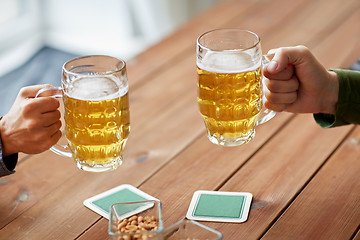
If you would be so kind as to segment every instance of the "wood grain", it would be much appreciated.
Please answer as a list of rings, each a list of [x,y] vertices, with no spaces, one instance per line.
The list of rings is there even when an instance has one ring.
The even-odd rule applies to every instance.
[[[99,174],[79,171],[71,159],[62,158],[48,151],[38,155],[22,155],[16,174],[1,179],[0,190],[4,194],[0,194],[0,239],[106,239],[108,221],[83,206],[82,200],[121,184],[129,183],[162,200],[165,225],[169,226],[185,217],[193,192],[197,190],[246,191],[253,193],[254,199],[248,221],[242,224],[202,223],[222,232],[225,239],[295,239],[302,235],[304,239],[359,238],[359,176],[359,128],[352,125],[331,129],[322,129],[315,124],[311,114],[296,115],[289,113],[281,113],[268,123],[257,127],[256,137],[247,145],[231,148],[217,146],[209,142],[196,103],[195,45],[197,36],[204,31],[216,28],[234,27],[253,30],[260,35],[264,52],[275,47],[302,44],[309,46],[316,56],[327,68],[349,66],[360,56],[359,32],[353,29],[358,24],[359,10],[359,0],[344,1],[340,0],[300,0],[296,1],[276,0],[260,1],[233,0],[222,2],[197,16],[168,37],[134,58],[127,64],[130,88],[131,131],[124,155],[124,164],[116,171]]]
[[[289,239],[308,239],[312,238],[317,239],[350,239],[357,231],[360,221],[360,176],[358,171],[360,168],[360,129],[358,126],[355,132],[345,139],[339,150],[335,152],[306,187],[296,198],[291,205],[264,236],[264,239],[278,239],[282,237]]]

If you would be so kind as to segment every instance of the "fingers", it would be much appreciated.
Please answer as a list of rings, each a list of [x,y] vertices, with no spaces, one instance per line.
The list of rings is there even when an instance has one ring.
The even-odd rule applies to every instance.
[[[281,80],[275,80],[273,79],[271,80],[267,78],[264,78],[264,83],[268,90],[273,93],[286,93],[293,92],[297,91],[299,87],[299,83],[298,79],[294,76],[289,79],[290,80],[285,81]]]
[[[43,114],[49,112],[55,111],[59,108],[60,104],[59,100],[53,97],[43,97],[39,98],[27,99],[27,101],[25,105],[24,106],[23,111],[25,116],[34,116],[41,117],[38,115]]]
[[[306,61],[307,58],[312,56],[312,55],[309,49],[304,46],[298,46],[294,47],[284,47],[276,49],[269,50],[269,54],[274,54],[274,56],[270,63],[268,64],[266,69],[269,73],[274,74],[278,73],[282,71],[286,68],[291,65],[298,65]]]
[[[275,74],[274,71],[269,70],[269,67],[271,70],[271,61],[270,63],[264,66],[264,70],[263,72],[265,77],[270,78],[268,79],[283,80],[287,80],[291,78],[294,74],[294,68],[292,65],[288,65],[283,69],[281,71],[277,71]]]
[[[268,109],[272,110],[276,112],[281,112],[286,110],[287,105],[285,104],[273,104],[267,101],[265,101],[264,104],[264,106]]]
[[[312,56],[309,50],[303,46],[298,46],[296,47],[288,47],[270,50],[269,53],[274,55],[270,63],[265,66],[263,72],[265,77],[264,82],[267,89],[265,91],[265,105],[266,107],[275,111],[283,111],[288,109],[288,107],[295,103],[298,99],[298,91],[300,87],[300,83],[295,70],[301,64],[308,58]]]
[[[294,75],[292,78],[286,81],[284,80],[270,80],[266,78],[264,80],[265,86],[264,90],[265,100],[264,104],[266,108],[279,112],[286,110],[288,106],[296,102],[298,97],[299,82]]]
[[[61,131],[59,130],[61,126],[61,121],[59,121],[43,129],[45,134],[43,138],[39,141],[43,144],[39,147],[38,151],[41,152],[47,150],[58,142],[62,135]]]
[[[60,120],[61,114],[59,110],[57,110],[55,111],[47,112],[43,114],[42,115],[41,119],[42,123],[41,125],[45,127],[52,125],[58,121]]]
[[[51,141],[48,143],[50,143],[50,147],[54,145],[58,142],[62,135],[62,132],[59,130],[51,136]]]
[[[35,104],[38,109],[40,113],[44,114],[45,113],[54,111],[59,108],[60,104],[59,100],[57,98],[51,97],[40,97],[42,98],[33,99],[34,104]]]
[[[24,151],[22,152],[34,154],[40,153],[47,150],[58,142],[62,135],[61,131],[59,130],[61,126],[61,121],[58,121],[51,125],[38,130],[31,139],[32,140],[28,142],[28,146],[32,146],[26,150],[28,151]]]
[[[20,90],[19,95],[20,96],[24,98],[34,98],[39,90],[43,89],[44,88],[48,88],[53,87],[52,85],[48,84],[43,84],[41,85],[36,85],[24,87]]]
[[[297,92],[295,91],[293,92],[277,93],[270,92],[269,90],[265,90],[265,96],[268,102],[272,104],[291,104],[295,102],[297,98]]]
[[[59,138],[61,137],[61,133],[60,129],[62,124],[61,125],[61,121],[58,121],[53,124],[44,128],[44,130],[45,130],[47,134],[50,138],[51,139],[55,140],[59,134],[60,132],[60,136]],[[56,143],[59,140],[57,139],[55,143],[52,144],[52,145]]]
[[[34,134],[33,138],[35,142],[48,142],[49,140],[49,139],[53,138],[53,136],[58,134],[59,131],[61,133],[60,129],[62,124],[60,120],[48,126],[45,126],[37,129],[32,133]]]

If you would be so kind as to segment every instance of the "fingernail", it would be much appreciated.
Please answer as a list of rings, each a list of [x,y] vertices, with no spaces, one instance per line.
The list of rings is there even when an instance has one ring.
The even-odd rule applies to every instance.
[[[278,63],[276,61],[272,60],[271,60],[267,67],[267,70],[270,72],[275,72],[278,66]]]

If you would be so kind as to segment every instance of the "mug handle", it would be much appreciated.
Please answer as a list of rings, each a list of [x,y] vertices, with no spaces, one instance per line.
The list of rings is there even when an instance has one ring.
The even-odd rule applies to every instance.
[[[274,111],[266,108],[265,107],[263,104],[261,112],[259,114],[257,121],[257,125],[259,125],[265,123],[273,118],[273,117],[278,113]],[[274,56],[274,54],[265,54],[267,55],[263,55],[262,59],[262,63],[263,65],[267,64],[271,61]],[[266,96],[262,96],[263,98]],[[264,89],[264,86],[263,87]]]
[[[60,87],[52,87],[48,88],[44,88],[39,90],[36,95],[35,98],[42,97],[48,97],[63,98],[63,89]],[[57,143],[49,149],[51,150],[51,151],[59,155],[67,157],[72,157],[72,153],[68,146],[69,145],[62,145],[58,143]]]

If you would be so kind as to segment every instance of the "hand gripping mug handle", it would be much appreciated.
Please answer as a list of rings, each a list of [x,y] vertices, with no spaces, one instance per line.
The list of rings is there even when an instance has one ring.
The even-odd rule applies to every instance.
[[[258,125],[265,123],[270,120],[275,116],[277,112],[267,109],[263,104],[262,109],[258,117],[257,124]],[[265,54],[267,55],[263,55],[262,62],[263,65],[267,64],[271,61],[274,56],[274,54]],[[263,95],[262,97],[264,98],[265,96]],[[264,85],[262,88],[264,89]],[[262,102],[264,102],[263,100]]]
[[[63,98],[63,89],[60,87],[52,87],[48,88],[44,88],[38,91],[35,97],[35,98],[42,97],[49,97],[49,96],[57,98]],[[50,148],[50,150],[59,155],[67,157],[72,157],[72,153],[68,146],[69,145],[62,145],[58,143],[55,144],[55,145]]]

